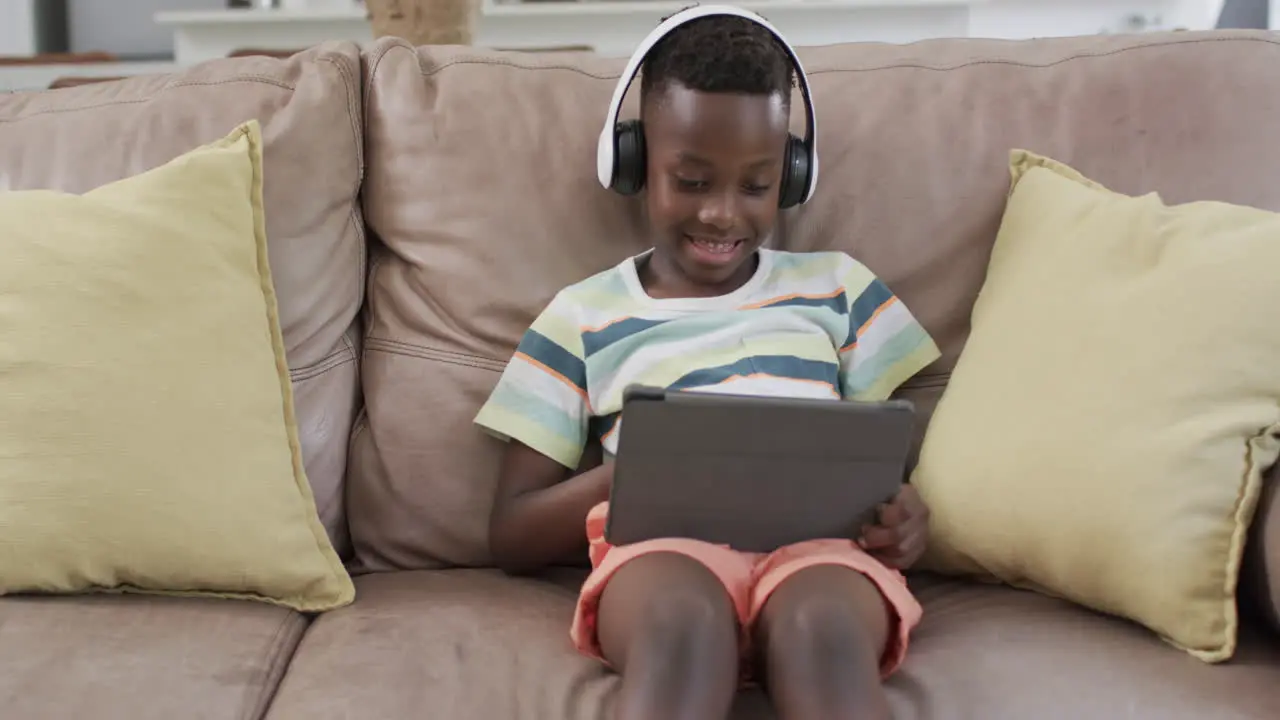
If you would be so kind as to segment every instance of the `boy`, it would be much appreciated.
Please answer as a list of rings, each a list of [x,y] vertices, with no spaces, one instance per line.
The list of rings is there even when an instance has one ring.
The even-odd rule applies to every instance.
[[[910,486],[882,510],[878,527],[851,530],[852,538],[819,539],[760,556],[678,538],[611,548],[603,538],[623,388],[634,383],[695,391],[873,400],[885,398],[902,382],[938,357],[937,347],[904,306],[867,269],[842,253],[788,254],[763,248],[775,226],[795,67],[769,30],[739,16],[709,16],[680,25],[654,47],[642,66],[641,111],[647,149],[646,201],[654,248],[560,292],[531,326],[476,423],[508,441],[489,527],[495,560],[508,572],[534,572],[588,546],[594,570],[583,586],[570,635],[579,650],[623,672],[618,718],[714,720],[727,717],[740,677],[759,673],[783,720],[889,717],[880,679],[898,666],[921,612],[898,571],[918,559],[927,537],[927,510]],[[602,466],[571,477],[592,432],[607,454]]]

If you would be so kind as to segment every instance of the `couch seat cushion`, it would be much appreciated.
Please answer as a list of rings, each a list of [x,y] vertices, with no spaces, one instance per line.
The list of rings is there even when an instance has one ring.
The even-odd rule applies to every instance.
[[[559,583],[506,577],[494,570],[445,570],[377,574],[356,577],[357,601],[351,606],[319,617],[302,641],[267,717],[273,720],[318,720],[333,718],[371,720],[428,717],[443,720],[537,719],[574,720],[597,717],[617,681],[593,662],[577,655],[569,643],[568,630],[579,575]]]
[[[904,671],[890,681],[897,718],[1000,720],[1074,720],[1080,718],[1155,718],[1173,720],[1211,717],[1236,720],[1275,718],[1280,710],[1280,642],[1247,625],[1242,627],[1238,650],[1231,662],[1209,666],[1169,645],[1139,626],[1031,592],[925,576],[913,578],[912,588],[924,607],[924,621],[912,639]]]
[[[119,595],[96,595],[47,598],[8,597],[0,600],[0,712],[6,718],[92,718],[100,720],[254,720],[261,717],[306,626],[305,616],[281,607],[247,601]]]
[[[489,570],[446,570],[369,575],[357,578],[356,604],[321,616],[308,629],[267,717],[271,720],[317,720],[358,717],[365,720],[429,717],[453,720],[508,718],[527,720],[583,720],[606,717],[618,679],[573,652],[567,633],[579,574],[568,573],[552,582],[508,578]],[[905,667],[889,682],[896,718],[1011,720],[1131,716],[1159,718],[1274,718],[1280,705],[1280,687],[1273,681],[1280,669],[1280,647],[1264,648],[1255,636],[1246,635],[1233,662],[1209,667],[1163,643],[1141,628],[1029,592],[925,577],[913,580],[913,587],[925,606],[925,620],[914,637]],[[766,701],[756,692],[741,697],[733,720],[772,720]]]

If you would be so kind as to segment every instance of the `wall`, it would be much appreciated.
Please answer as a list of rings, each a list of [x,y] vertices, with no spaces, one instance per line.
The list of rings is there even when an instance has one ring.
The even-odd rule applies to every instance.
[[[34,31],[35,23],[34,4],[28,0],[22,0],[18,2],[0,3],[0,55],[23,55],[32,54],[37,51],[37,37]]]
[[[64,0],[0,0],[0,55],[26,56],[42,52],[62,52],[68,50]]]
[[[70,45],[73,52],[84,52],[98,50],[112,52],[129,57],[166,56],[172,54],[172,30],[155,24],[152,19],[155,13],[162,10],[197,10],[218,9],[226,6],[226,0],[67,0],[68,5]]]

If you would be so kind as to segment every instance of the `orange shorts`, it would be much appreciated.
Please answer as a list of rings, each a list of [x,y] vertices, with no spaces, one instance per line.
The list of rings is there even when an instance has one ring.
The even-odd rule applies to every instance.
[[[816,540],[788,546],[767,554],[740,552],[724,546],[681,538],[659,539],[618,547],[609,545],[604,539],[608,502],[595,506],[586,520],[593,570],[582,586],[569,636],[578,650],[588,656],[604,661],[596,632],[596,624],[599,601],[609,580],[618,569],[634,558],[654,552],[672,552],[687,556],[702,564],[720,580],[733,602],[742,632],[742,646],[745,662],[754,621],[774,590],[789,577],[806,568],[819,565],[838,565],[859,572],[875,584],[895,615],[891,625],[896,631],[890,638],[881,661],[882,676],[888,676],[899,667],[905,655],[910,633],[921,621],[922,608],[910,592],[901,573],[886,567],[849,540]]]

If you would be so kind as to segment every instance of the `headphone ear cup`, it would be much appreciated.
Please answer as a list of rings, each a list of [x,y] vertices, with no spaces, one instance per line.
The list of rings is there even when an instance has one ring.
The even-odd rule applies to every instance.
[[[790,133],[784,155],[784,160],[779,192],[779,208],[785,209],[799,205],[804,199],[805,191],[809,183],[810,169],[810,161],[808,147],[804,141]]]
[[[642,122],[637,119],[618,123],[615,127],[615,165],[611,186],[614,191],[624,195],[634,195],[642,189],[645,184],[647,155]]]

